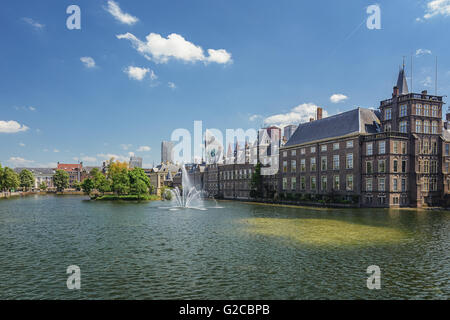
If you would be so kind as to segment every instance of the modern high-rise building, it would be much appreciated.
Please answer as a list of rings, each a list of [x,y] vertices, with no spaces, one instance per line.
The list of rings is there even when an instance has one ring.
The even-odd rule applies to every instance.
[[[143,161],[142,157],[136,157],[132,156],[134,157],[130,157],[129,166],[131,168],[142,168],[142,161]]]
[[[161,146],[161,163],[173,163],[173,142],[169,141],[162,141]]]

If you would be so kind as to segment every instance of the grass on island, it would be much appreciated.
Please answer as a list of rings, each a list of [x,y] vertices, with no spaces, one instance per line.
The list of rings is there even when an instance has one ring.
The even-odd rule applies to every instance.
[[[151,194],[153,195],[139,195],[141,196],[135,195],[106,195],[100,196],[93,198],[90,199],[94,200],[107,200],[111,201],[115,200],[132,201],[146,201],[161,200],[161,198],[157,195]]]
[[[251,218],[239,221],[246,226],[246,231],[255,234],[271,237],[277,237],[287,239],[294,242],[310,245],[323,246],[345,246],[360,245],[367,246],[379,244],[385,244],[396,243],[408,240],[409,238],[408,234],[400,230],[389,227],[372,226],[328,219],[304,219],[296,218],[292,219],[288,218]]]

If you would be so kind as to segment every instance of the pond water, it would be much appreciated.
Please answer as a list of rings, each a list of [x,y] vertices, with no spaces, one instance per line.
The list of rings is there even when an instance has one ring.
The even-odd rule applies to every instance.
[[[448,299],[450,295],[450,211],[357,209],[294,208],[232,202],[205,202],[207,210],[185,209],[171,210],[169,202],[93,202],[79,196],[32,196],[21,198],[0,200],[0,299],[403,299],[407,298],[430,299]],[[369,290],[366,285],[367,267],[375,264],[381,268],[381,290]],[[66,270],[72,264],[81,268],[81,290],[69,290],[66,285],[67,277]]]

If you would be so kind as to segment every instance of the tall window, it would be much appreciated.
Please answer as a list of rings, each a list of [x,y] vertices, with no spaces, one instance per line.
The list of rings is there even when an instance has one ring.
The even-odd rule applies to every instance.
[[[353,175],[347,175],[346,180],[346,190],[348,191],[352,191],[353,189]]]
[[[283,172],[286,173],[287,171],[287,161],[283,161]]]
[[[418,133],[421,133],[422,131],[422,121],[420,120],[416,120],[416,130],[414,130]]]
[[[347,154],[346,161],[346,168],[349,169],[353,169],[353,155],[354,154],[351,153]]]
[[[353,140],[350,140],[346,142],[346,147],[349,148],[353,148]]]
[[[406,173],[407,167],[407,160],[402,160],[402,173]]]
[[[296,160],[291,160],[291,172],[294,173],[296,172],[297,165],[296,164]]]
[[[339,155],[333,155],[333,168],[334,170],[338,170],[340,166],[339,159]]]
[[[366,161],[366,172],[367,174],[371,174],[373,173],[372,166],[372,161]]]
[[[296,156],[296,150],[292,150],[291,152],[291,156]]]
[[[400,132],[405,133],[407,133],[407,121],[401,121],[400,124]]]
[[[378,181],[378,191],[385,191],[385,178],[379,178]]]
[[[422,153],[427,154],[429,153],[429,141],[427,140],[423,140],[423,144],[422,142],[423,148]]]
[[[328,157],[325,156],[321,157],[321,169],[322,171],[326,171],[327,169],[327,158]]]
[[[283,190],[287,190],[287,178],[283,178],[283,180],[282,184]]]
[[[385,154],[386,150],[386,145],[385,141],[380,141],[379,144],[379,154]]]
[[[334,143],[333,146],[333,150],[338,150],[339,148],[339,143]]]
[[[327,176],[322,176],[321,181],[321,189],[322,191],[326,191],[327,189]]]
[[[398,154],[398,146],[399,142],[398,141],[394,141],[393,144],[393,152],[394,154]]]
[[[401,190],[402,192],[406,192],[406,178],[402,178],[401,183]]]
[[[450,145],[449,144],[445,144],[445,154],[447,157],[450,153]]]
[[[339,190],[340,188],[340,177],[338,176],[334,176],[333,181],[333,189],[335,190]]]
[[[400,117],[407,116],[407,105],[401,105],[400,110]]]
[[[430,114],[430,106],[428,105],[424,105],[423,108],[424,113],[422,114],[425,116],[429,116]]]
[[[416,104],[416,115],[422,115],[422,105],[420,104]]]
[[[407,146],[406,142],[402,142],[401,144],[402,150],[402,154],[407,154]]]
[[[378,172],[381,173],[385,173],[386,171],[386,160],[378,160]]]
[[[367,155],[373,155],[373,143],[367,143],[366,146],[366,151]]]
[[[303,147],[300,151],[300,152],[303,156],[306,152],[306,149],[304,148]]]
[[[316,147],[311,147],[310,150],[311,153],[315,153],[316,151]]]
[[[398,191],[398,180],[399,179],[395,178],[393,180],[393,190],[394,192]]]
[[[435,121],[433,121],[432,124],[432,129],[431,133],[433,134],[437,134],[438,132],[438,123]]]
[[[311,177],[311,182],[310,189],[312,190],[316,190],[316,177]]]
[[[291,188],[292,190],[296,190],[296,178],[294,177],[292,178],[291,179]]]
[[[373,180],[372,178],[368,178],[367,180],[366,178],[366,191],[371,192],[373,188]]]
[[[305,190],[306,188],[306,179],[303,175],[300,179],[301,185],[301,190]]]
[[[390,108],[386,108],[385,111],[385,120],[391,120],[392,118],[392,109]]]
[[[316,158],[311,158],[310,161],[310,171],[315,171],[316,169]]]
[[[321,152],[326,152],[327,150],[327,145],[321,145]]]
[[[428,121],[424,121],[423,132],[424,133],[428,133],[426,134],[430,133],[430,122]]]
[[[437,105],[433,105],[432,108],[432,117],[438,117],[438,107]]]
[[[429,191],[429,179],[424,177],[423,179],[422,177],[422,191],[426,191],[425,192]]]
[[[305,172],[306,170],[306,160],[304,159],[299,160],[301,161],[300,168],[301,166],[300,170],[301,168],[301,172]]]
[[[393,172],[396,173],[398,172],[398,160],[394,159],[393,162]]]

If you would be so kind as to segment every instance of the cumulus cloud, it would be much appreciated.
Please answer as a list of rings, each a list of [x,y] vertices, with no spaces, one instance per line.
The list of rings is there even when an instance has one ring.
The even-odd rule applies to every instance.
[[[432,53],[432,51],[427,49],[417,49],[416,52],[416,56],[418,57],[429,54],[430,56]]]
[[[348,99],[349,98],[345,95],[341,94],[334,94],[330,97],[330,101],[333,103],[339,103],[344,101]]]
[[[146,41],[142,41],[132,34],[130,33],[123,34],[117,35],[117,39],[125,39],[129,40],[134,48],[146,58],[155,62],[156,63],[166,63],[171,59],[180,60],[186,62],[195,62],[200,61],[206,64],[211,62],[222,64],[231,63],[231,53],[229,53],[224,49],[207,49],[209,56],[205,56],[203,48],[188,41],[181,35],[174,33],[170,34],[166,39],[159,34],[151,33],[146,37]]]
[[[96,157],[84,156],[82,158],[81,156],[81,161],[88,163],[93,163],[97,162],[97,158]]]
[[[107,2],[107,7],[105,7],[105,10],[111,14],[116,20],[123,24],[132,25],[138,22],[139,20],[138,18],[122,11],[122,10],[117,2],[111,0]]]
[[[290,112],[281,114],[277,114],[269,117],[264,120],[264,123],[270,125],[277,125],[283,127],[290,124],[296,124],[300,123],[307,122],[312,118],[316,119],[316,114],[318,106],[313,103],[307,103],[296,106]],[[327,117],[328,113],[323,109],[323,117]]]
[[[143,68],[131,66],[128,66],[124,71],[128,76],[131,79],[135,80],[142,81],[145,77],[151,70],[148,68]]]
[[[429,19],[439,15],[446,17],[446,16],[450,16],[450,0],[430,0],[432,1],[428,1],[427,6],[426,12],[423,17],[423,19]],[[423,21],[420,17],[415,20],[422,21]]]
[[[27,146],[25,144],[21,142],[20,144],[19,142],[19,146],[23,147]]]
[[[57,149],[54,149],[53,151],[54,153],[58,153],[61,152]]]
[[[95,60],[91,57],[81,57],[80,60],[84,65],[87,68],[95,68],[96,66]]]
[[[27,131],[29,129],[28,127],[17,122],[12,120],[8,121],[4,121],[0,120],[0,133],[15,133]]]
[[[137,150],[137,152],[147,152],[151,150],[152,149],[148,146],[140,146]]]
[[[41,24],[31,18],[27,17],[22,18],[22,20],[37,30],[41,30],[43,29],[45,25]]]
[[[121,144],[120,147],[124,150],[128,150],[131,146],[132,148],[132,144]]]

